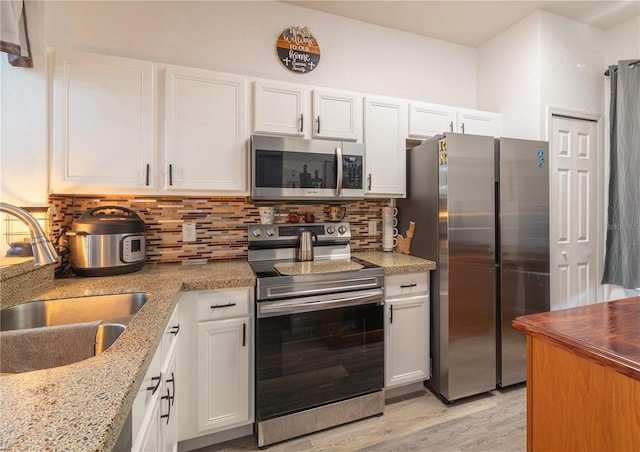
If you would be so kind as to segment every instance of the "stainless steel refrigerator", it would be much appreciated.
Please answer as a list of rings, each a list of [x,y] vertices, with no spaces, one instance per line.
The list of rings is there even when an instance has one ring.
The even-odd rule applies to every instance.
[[[407,198],[397,200],[400,231],[412,221],[416,223],[410,254],[436,261],[437,269],[432,275],[431,300],[431,377],[427,384],[444,400],[452,401],[525,380],[525,357],[524,338],[510,326],[516,315],[548,309],[548,174],[546,162],[546,143],[471,135],[445,133],[407,151]]]

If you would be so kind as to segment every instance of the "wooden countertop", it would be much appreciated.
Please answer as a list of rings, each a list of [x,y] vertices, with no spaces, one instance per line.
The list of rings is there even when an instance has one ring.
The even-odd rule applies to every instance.
[[[523,316],[516,318],[513,322],[514,328],[528,335],[545,338],[576,354],[600,363],[634,379],[640,380],[640,296],[620,300],[561,310]]]

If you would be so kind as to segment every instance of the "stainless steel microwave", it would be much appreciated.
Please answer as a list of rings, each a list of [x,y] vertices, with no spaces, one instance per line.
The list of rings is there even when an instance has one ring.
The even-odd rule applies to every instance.
[[[334,201],[363,199],[365,192],[363,176],[365,152],[364,145],[359,143],[322,140],[311,140],[295,137],[253,135],[251,139],[251,177],[252,181],[251,195],[254,200],[323,200]]]

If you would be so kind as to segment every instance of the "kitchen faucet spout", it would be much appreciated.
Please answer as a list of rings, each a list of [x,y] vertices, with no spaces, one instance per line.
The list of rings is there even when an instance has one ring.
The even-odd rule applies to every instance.
[[[12,215],[20,220],[28,226],[31,238],[30,242],[33,252],[35,266],[42,266],[58,262],[58,254],[54,246],[47,238],[40,224],[24,209],[5,203],[0,202],[0,211]]]

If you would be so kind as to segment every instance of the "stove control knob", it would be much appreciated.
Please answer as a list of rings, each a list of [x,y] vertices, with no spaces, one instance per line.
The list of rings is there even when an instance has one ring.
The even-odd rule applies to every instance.
[[[261,229],[257,228],[259,229],[254,229],[253,232],[253,236],[255,237],[259,237],[263,234],[262,233]]]
[[[339,226],[338,231],[341,234],[343,234],[347,232],[347,228],[343,225],[341,226]]]
[[[266,232],[269,237],[274,236],[276,232],[275,228],[272,227],[268,229],[267,230]]]
[[[328,234],[332,234],[335,233],[335,227],[333,226],[328,226],[327,228],[327,232]]]

